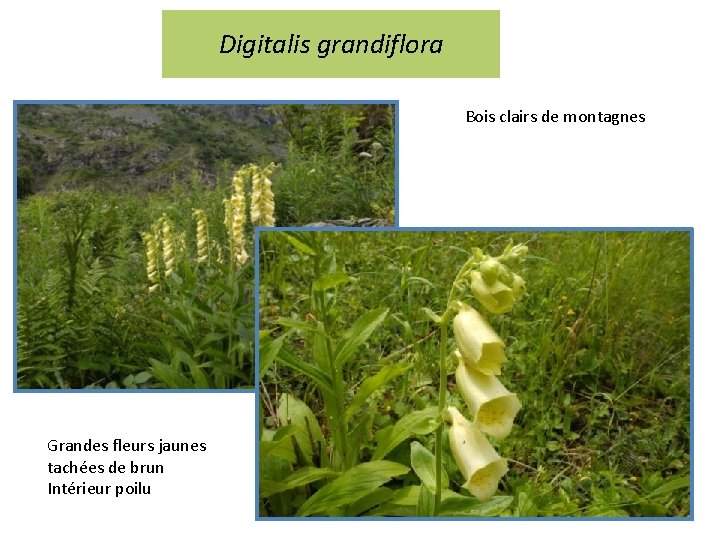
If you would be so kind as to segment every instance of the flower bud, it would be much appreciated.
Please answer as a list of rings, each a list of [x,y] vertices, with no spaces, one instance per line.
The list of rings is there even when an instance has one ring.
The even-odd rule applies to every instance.
[[[521,409],[521,404],[515,393],[509,392],[495,376],[481,373],[467,366],[465,362],[461,360],[455,373],[455,377],[461,393],[470,410],[474,415],[474,422],[482,431],[499,439],[506,437],[510,433],[516,413]]]
[[[489,258],[481,263],[479,266],[479,270],[485,282],[489,285],[494,284],[497,280],[498,275],[501,265],[497,260],[493,258]]]
[[[488,500],[497,489],[500,478],[508,472],[507,461],[500,457],[477,426],[469,421],[454,407],[447,408],[447,415],[452,419],[452,425],[448,432],[448,436],[452,453],[458,467],[467,482],[462,486],[469,491],[472,495],[481,500]]]
[[[456,343],[462,356],[468,364],[474,369],[488,375],[496,375],[501,373],[501,365],[506,361],[504,350],[505,346],[503,342],[486,321],[477,311],[465,304],[460,304],[459,313],[454,317],[453,326]]]
[[[471,283],[471,290],[476,299],[490,312],[494,314],[502,314],[511,310],[515,300],[514,290],[503,281],[509,281],[511,285],[513,282],[511,275],[509,280],[503,274],[508,271],[502,264],[497,275],[498,279],[492,283],[488,282],[480,271],[474,271],[470,273]]]

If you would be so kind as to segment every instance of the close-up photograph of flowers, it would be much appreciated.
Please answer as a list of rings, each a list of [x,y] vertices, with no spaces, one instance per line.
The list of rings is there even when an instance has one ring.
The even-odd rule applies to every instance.
[[[434,231],[430,230],[320,231],[274,229],[259,232],[259,353],[258,366],[259,445],[258,518],[371,518],[587,517],[592,518],[687,517],[691,511],[691,232],[687,230],[493,231]]]

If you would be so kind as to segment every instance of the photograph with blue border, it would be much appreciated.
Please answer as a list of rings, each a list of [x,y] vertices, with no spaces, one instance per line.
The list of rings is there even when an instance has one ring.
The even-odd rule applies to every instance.
[[[253,230],[258,226],[371,227],[396,225],[398,101],[394,100],[285,100],[223,101],[175,100],[15,100],[14,106],[14,352],[14,392],[255,392]]]
[[[693,229],[689,227],[394,228],[313,230],[304,227],[260,228],[255,236],[256,346],[256,520],[438,520],[453,519],[534,520],[693,520]]]

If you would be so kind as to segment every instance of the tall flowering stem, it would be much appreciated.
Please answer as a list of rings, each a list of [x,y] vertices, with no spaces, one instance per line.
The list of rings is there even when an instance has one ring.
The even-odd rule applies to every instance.
[[[164,274],[166,278],[172,275],[175,269],[175,265],[176,261],[175,256],[173,226],[172,222],[166,213],[161,216],[162,228],[163,263],[165,268]]]
[[[231,264],[238,267],[244,265],[247,261],[249,256],[246,251],[245,242],[246,207],[245,198],[245,184],[251,173],[253,165],[245,165],[238,170],[234,176],[233,181],[233,192],[230,201],[224,201],[225,207],[225,224],[228,229],[228,233],[230,240],[230,258]]]
[[[440,329],[441,335],[439,360],[440,364],[440,384],[438,400],[438,410],[442,412],[445,408],[447,381],[447,364],[446,360],[447,352],[447,323],[440,323]],[[441,502],[442,488],[442,461],[441,456],[442,442],[442,438],[444,423],[440,422],[435,435],[435,476],[436,480],[435,493],[434,515],[438,514]]]
[[[266,226],[271,227],[275,225],[274,208],[274,195],[272,191],[272,185],[270,177],[277,167],[276,163],[271,163],[263,168],[253,164],[249,169],[252,180],[251,211],[251,221],[257,226]]]
[[[510,393],[494,376],[500,374],[501,366],[505,360],[504,343],[480,314],[461,301],[471,294],[489,313],[502,314],[511,310],[515,302],[524,293],[525,281],[503,264],[523,259],[528,247],[509,245],[501,256],[493,258],[476,249],[457,274],[449,293],[445,312],[440,316],[426,310],[440,328],[438,409],[443,418],[453,423],[449,435],[451,449],[460,469],[467,481],[464,487],[481,500],[489,498],[497,488],[498,481],[507,471],[507,461],[497,454],[485,437],[485,432],[501,439],[509,433],[514,417],[521,405],[515,394]],[[458,370],[461,375],[458,380],[463,396],[473,410],[474,420],[468,421],[453,407],[446,409],[447,379],[447,343],[449,322],[453,317],[455,338],[459,348],[454,354],[459,360]],[[444,422],[440,422],[435,435],[435,470],[436,482],[433,514],[438,515],[442,499],[442,439]]]
[[[146,273],[150,284],[148,288],[151,293],[159,288],[159,276],[157,260],[157,243],[154,235],[149,233],[143,233],[142,237],[146,252]]]
[[[208,224],[206,213],[199,209],[194,209],[193,214],[196,220],[196,231],[197,257],[198,263],[204,263],[208,261],[209,253]]]
[[[447,389],[447,347],[448,327],[453,310],[453,302],[457,292],[460,288],[460,283],[468,268],[473,259],[471,259],[465,263],[456,276],[451,289],[446,306],[446,310],[441,317],[434,316],[434,320],[439,324],[440,332],[439,369],[439,380],[438,409],[442,413],[445,409],[445,405]],[[434,515],[438,515],[440,507],[442,495],[442,438],[444,426],[444,422],[441,421],[435,433],[435,476],[436,480],[434,510]]]

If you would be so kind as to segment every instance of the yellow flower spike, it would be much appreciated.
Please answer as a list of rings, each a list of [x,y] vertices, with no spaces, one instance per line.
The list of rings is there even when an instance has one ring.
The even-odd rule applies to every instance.
[[[500,457],[477,426],[468,420],[454,407],[448,407],[446,413],[453,423],[448,432],[449,442],[453,456],[459,469],[466,481],[463,487],[469,491],[472,495],[481,500],[488,500],[496,491],[501,477],[507,473],[508,469],[506,460]]]
[[[271,227],[275,225],[274,210],[274,195],[272,191],[272,184],[269,177],[277,167],[275,163],[271,163],[262,169],[256,165],[250,165],[250,171],[252,179],[251,212],[251,219],[253,223],[258,226],[267,226]]]
[[[236,260],[239,266],[240,266],[244,265],[247,261],[249,257],[249,256],[244,247],[243,247],[240,252],[236,257]]]
[[[233,187],[233,195],[239,195],[244,196],[245,190],[245,183],[246,179],[250,177],[251,171],[250,166],[244,164],[235,174],[232,181]]]
[[[165,277],[169,277],[174,272],[175,266],[175,261],[174,240],[172,222],[166,214],[163,214],[161,218],[162,225],[163,262],[165,269]]]
[[[209,255],[208,227],[206,214],[201,210],[195,209],[192,214],[196,221],[196,237],[197,245],[198,263],[203,263],[207,262]]]
[[[231,204],[233,208],[231,227],[231,263],[237,264],[241,266],[246,262],[248,257],[245,248],[245,238],[244,229],[246,220],[245,207],[245,198],[240,194],[234,194],[231,199]]]
[[[506,437],[511,431],[514,419],[521,407],[521,403],[515,394],[508,391],[495,376],[481,373],[467,366],[461,358],[455,374],[455,377],[461,393],[470,410],[474,415],[474,422],[482,431],[499,439]]]
[[[149,292],[153,292],[159,288],[159,276],[157,260],[157,252],[158,246],[154,235],[149,233],[143,233],[142,237],[146,252],[146,271],[148,279],[150,283]]]
[[[488,311],[494,314],[502,314],[511,310],[515,300],[515,295],[512,288],[506,284],[501,279],[497,279],[492,283],[488,282],[480,271],[474,271],[470,273],[471,285],[471,289],[474,296]]]
[[[217,241],[213,239],[213,246],[216,256],[216,258],[217,262],[222,264],[226,261],[224,261],[223,248],[221,244]]]
[[[504,343],[487,322],[477,311],[464,303],[460,303],[458,313],[453,320],[453,327],[456,342],[462,356],[471,368],[487,375],[498,375],[501,371],[501,366],[506,360]]]

